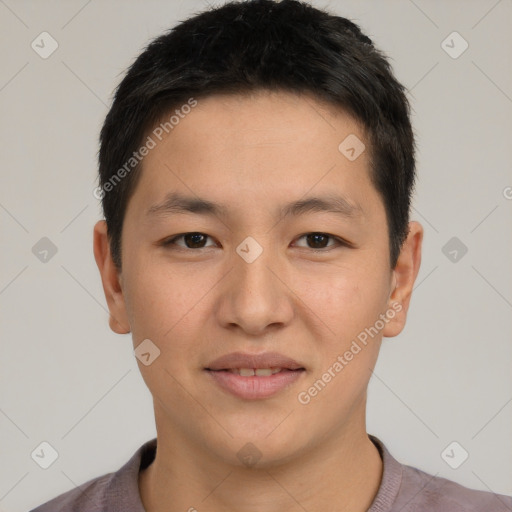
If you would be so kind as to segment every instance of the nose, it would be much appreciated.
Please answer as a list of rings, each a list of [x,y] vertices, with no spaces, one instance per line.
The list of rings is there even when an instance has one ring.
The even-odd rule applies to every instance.
[[[220,295],[217,305],[216,313],[219,322],[224,328],[241,330],[246,334],[259,337],[269,331],[284,327],[289,324],[294,314],[292,292],[286,285],[286,277],[277,261],[276,255],[264,248],[262,252],[254,261],[250,262],[236,254],[232,259],[234,266],[223,281],[222,285],[219,290]]]

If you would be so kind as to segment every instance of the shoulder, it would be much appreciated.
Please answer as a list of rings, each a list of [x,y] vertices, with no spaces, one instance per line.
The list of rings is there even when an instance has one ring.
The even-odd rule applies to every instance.
[[[62,494],[43,504],[29,512],[85,512],[83,511],[94,512],[104,510],[105,492],[114,473],[110,473],[90,480],[78,487]]]
[[[395,505],[399,511],[403,506],[403,512],[415,510],[435,510],[441,512],[485,512],[489,511],[496,512],[512,512],[512,497],[479,490],[471,489],[448,479],[427,473],[411,466],[402,465],[402,480]]]
[[[31,512],[144,512],[138,487],[138,479],[139,471],[149,465],[154,459],[156,452],[156,438],[145,442],[122,467],[115,472],[108,473],[92,479],[77,487],[60,495],[30,511]]]
[[[401,463],[394,458],[382,441],[373,435],[369,435],[381,455],[383,462],[383,473],[380,488],[369,512],[425,512],[429,511],[444,512],[512,512],[512,497],[485,491],[471,489],[445,478],[430,474],[417,468]]]

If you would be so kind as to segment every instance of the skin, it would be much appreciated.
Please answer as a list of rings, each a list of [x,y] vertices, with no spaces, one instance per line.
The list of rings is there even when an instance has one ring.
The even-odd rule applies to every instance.
[[[391,268],[386,214],[382,200],[370,180],[368,149],[351,162],[337,148],[350,133],[365,141],[363,129],[350,116],[307,95],[262,91],[249,95],[217,95],[204,99],[144,158],[141,179],[127,207],[122,236],[122,272],[113,265],[104,220],[94,227],[94,251],[111,316],[109,325],[117,334],[132,333],[134,347],[149,337],[162,353],[147,367],[137,360],[144,380],[153,396],[158,443],[155,461],[138,476],[142,501],[148,512],[195,510],[260,512],[317,510],[364,511],[372,504],[382,478],[382,460],[366,432],[366,393],[383,337],[393,337],[402,331],[421,258],[422,226],[413,221],[395,268]],[[296,360],[307,369],[296,383],[265,400],[242,400],[218,388],[203,369],[217,357],[236,351],[255,353],[276,351]],[[298,394],[310,387],[351,345],[358,335],[394,306],[402,309],[383,328],[306,406],[298,402]],[[359,215],[344,217],[328,212],[310,212],[294,217],[280,218],[277,209],[290,201],[335,192],[360,207]],[[226,216],[209,216],[191,213],[147,216],[148,208],[163,201],[169,191],[197,196],[226,205]],[[254,238],[264,250],[256,260],[248,264],[235,250],[248,235]],[[247,442],[256,446],[262,456],[254,467],[245,466],[236,455]],[[199,250],[182,238],[167,247],[161,242],[188,231],[208,234]],[[346,247],[330,237],[316,246],[303,235],[322,232],[350,242]]]

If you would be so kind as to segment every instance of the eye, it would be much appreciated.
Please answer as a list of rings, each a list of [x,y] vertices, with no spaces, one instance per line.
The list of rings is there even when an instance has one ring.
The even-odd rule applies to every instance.
[[[309,248],[314,249],[321,250],[327,247],[332,247],[338,245],[346,245],[343,240],[326,233],[317,232],[313,232],[301,236],[298,240],[305,238],[307,243],[311,245]],[[329,239],[336,243],[327,246]]]
[[[304,247],[319,251],[320,252],[325,252],[337,246],[347,246],[350,244],[339,238],[329,234],[320,232],[313,232],[302,235],[297,240],[305,239],[308,246],[298,245],[300,247]],[[200,232],[190,232],[177,235],[169,239],[164,240],[162,243],[163,246],[176,246],[185,249],[201,249],[213,246],[211,245],[206,245],[207,239],[212,237]],[[183,241],[183,243],[178,243],[178,241]]]
[[[206,240],[211,237],[203,233],[197,232],[191,232],[178,235],[170,239],[164,241],[163,244],[165,246],[170,246],[175,245],[182,248],[187,249],[201,249],[209,246],[204,245]],[[185,245],[176,242],[182,238],[185,244]]]

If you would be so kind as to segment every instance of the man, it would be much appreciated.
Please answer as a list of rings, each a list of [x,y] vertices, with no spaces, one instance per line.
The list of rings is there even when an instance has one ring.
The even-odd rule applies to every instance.
[[[512,498],[469,489],[397,462],[379,439],[366,433],[366,392],[383,337],[394,337],[403,329],[421,258],[422,226],[408,220],[415,175],[414,140],[404,87],[397,81],[384,57],[354,23],[293,0],[228,3],[192,17],[151,43],[132,66],[119,86],[101,133],[100,184],[95,194],[102,199],[105,216],[94,228],[94,251],[110,313],[110,326],[117,334],[131,333],[142,376],[153,396],[158,438],[145,443],[119,471],[99,477],[34,510],[127,511],[367,511],[511,511]]]

